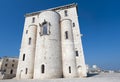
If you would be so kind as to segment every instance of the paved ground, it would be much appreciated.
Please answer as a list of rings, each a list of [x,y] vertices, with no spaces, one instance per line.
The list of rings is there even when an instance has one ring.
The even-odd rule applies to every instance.
[[[41,80],[17,80],[13,79],[9,80],[0,80],[0,82],[120,82],[120,73],[102,73],[98,75],[91,75],[90,77],[84,78],[75,78],[65,79],[61,78],[59,79],[55,79]]]

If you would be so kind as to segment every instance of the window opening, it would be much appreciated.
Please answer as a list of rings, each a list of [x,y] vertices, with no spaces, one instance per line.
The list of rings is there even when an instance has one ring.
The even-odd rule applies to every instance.
[[[26,70],[25,74],[27,74],[28,70],[28,68],[26,68]]]
[[[43,65],[41,65],[41,73],[45,73],[45,66]]]
[[[11,68],[10,74],[13,74],[13,70]]]
[[[71,67],[69,65],[69,73],[71,73]]]
[[[75,27],[75,23],[73,23],[73,27]]]
[[[78,51],[76,51],[76,56],[79,56]]]
[[[32,23],[36,22],[35,21],[35,17],[32,18]]]
[[[68,31],[66,31],[65,34],[65,38],[68,39]]]
[[[31,38],[30,36],[28,44],[30,45],[31,43]]]
[[[47,29],[48,27],[46,22],[44,25],[43,23],[43,35],[47,35]]]
[[[25,59],[25,54],[23,54],[23,62]]]
[[[12,64],[12,67],[14,67],[14,64]]]
[[[66,9],[64,12],[65,16],[68,16],[68,13]]]
[[[5,64],[5,66],[6,68],[8,64]]]

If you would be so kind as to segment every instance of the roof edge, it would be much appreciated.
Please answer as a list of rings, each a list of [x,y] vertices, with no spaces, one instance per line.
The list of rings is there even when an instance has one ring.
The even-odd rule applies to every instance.
[[[77,5],[77,3],[74,3],[66,5],[62,6],[59,6],[54,8],[46,9],[47,10],[52,10],[53,11],[66,9],[74,7],[78,6]],[[42,11],[46,11],[45,10],[41,10],[41,11],[34,12],[25,14],[25,17],[33,16],[38,14],[42,12]]]

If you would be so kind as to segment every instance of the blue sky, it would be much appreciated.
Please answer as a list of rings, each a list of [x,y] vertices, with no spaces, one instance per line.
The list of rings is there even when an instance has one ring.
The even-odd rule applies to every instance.
[[[21,44],[22,34],[24,23],[24,16],[26,13],[38,11],[46,9],[64,5],[74,3],[72,2],[78,3],[78,13],[80,26],[81,32],[83,35],[82,39],[83,43],[84,52],[86,61],[86,63],[90,65],[95,64],[105,69],[120,69],[120,1],[118,0],[0,0],[0,55],[1,57],[6,56],[10,56],[14,57],[15,56],[19,56],[19,49]]]

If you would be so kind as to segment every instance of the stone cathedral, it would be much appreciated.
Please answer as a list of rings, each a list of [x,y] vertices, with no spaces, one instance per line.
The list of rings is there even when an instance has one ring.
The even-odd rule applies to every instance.
[[[19,60],[16,77],[18,79],[45,79],[64,78],[77,78],[85,77],[87,76],[86,71],[86,67],[82,45],[80,29],[78,20],[77,9],[77,4],[70,4],[68,5],[62,6],[45,10],[40,11],[26,14],[25,17],[25,22],[24,27],[22,40],[21,44]]]

